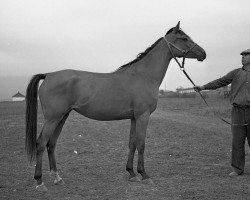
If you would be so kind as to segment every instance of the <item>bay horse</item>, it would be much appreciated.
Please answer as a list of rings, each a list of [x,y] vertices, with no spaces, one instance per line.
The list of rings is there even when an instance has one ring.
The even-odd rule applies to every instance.
[[[151,113],[156,109],[160,87],[171,59],[177,57],[193,58],[202,61],[207,57],[205,51],[180,29],[180,21],[178,24],[167,32],[164,37],[160,38],[142,53],[138,55],[136,59],[120,67],[116,71],[109,73],[94,73],[85,71],[73,70],[65,70],[43,74],[38,74],[33,76],[28,85],[26,92],[26,138],[25,145],[28,158],[29,161],[36,160],[36,164],[34,178],[37,182],[36,189],[40,191],[46,191],[47,189],[42,180],[42,157],[45,150],[47,148],[50,170],[54,177],[54,184],[62,184],[64,183],[57,170],[55,156],[55,146],[64,124],[71,111],[73,110],[88,118],[103,121],[130,119],[131,123],[129,142],[129,153],[126,168],[130,175],[129,181],[140,181],[133,169],[133,163],[135,151],[138,150],[138,160],[137,171],[141,176],[143,181],[151,180],[145,170],[144,165],[144,159],[145,139],[147,127]],[[37,106],[38,92],[45,121],[40,134],[37,139]],[[39,80],[44,80],[39,88]]]

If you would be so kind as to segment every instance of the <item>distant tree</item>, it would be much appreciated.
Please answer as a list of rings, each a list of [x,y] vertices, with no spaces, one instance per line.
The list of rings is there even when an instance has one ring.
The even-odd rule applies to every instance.
[[[164,90],[161,89],[159,92],[161,95],[164,95]]]

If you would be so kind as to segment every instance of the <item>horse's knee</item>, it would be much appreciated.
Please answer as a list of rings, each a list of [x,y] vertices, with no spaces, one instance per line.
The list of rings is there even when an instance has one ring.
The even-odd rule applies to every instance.
[[[143,154],[145,149],[145,143],[141,144],[140,143],[137,147],[138,154]]]
[[[55,149],[55,144],[51,143],[49,143],[47,144],[47,148],[48,154],[49,154],[53,153]]]
[[[42,154],[45,150],[45,146],[43,146],[39,143],[37,143],[36,148],[36,153],[38,154]]]

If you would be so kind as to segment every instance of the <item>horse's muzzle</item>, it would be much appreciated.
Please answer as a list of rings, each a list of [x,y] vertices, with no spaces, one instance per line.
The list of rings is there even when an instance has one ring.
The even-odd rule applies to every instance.
[[[202,55],[197,58],[198,61],[202,61],[206,59],[206,55],[205,51],[201,54]]]

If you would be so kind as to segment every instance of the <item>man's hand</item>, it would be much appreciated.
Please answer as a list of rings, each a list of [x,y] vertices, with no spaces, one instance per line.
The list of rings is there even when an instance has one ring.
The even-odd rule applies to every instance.
[[[201,92],[200,91],[204,90],[204,86],[196,86],[192,88],[197,92]]]

